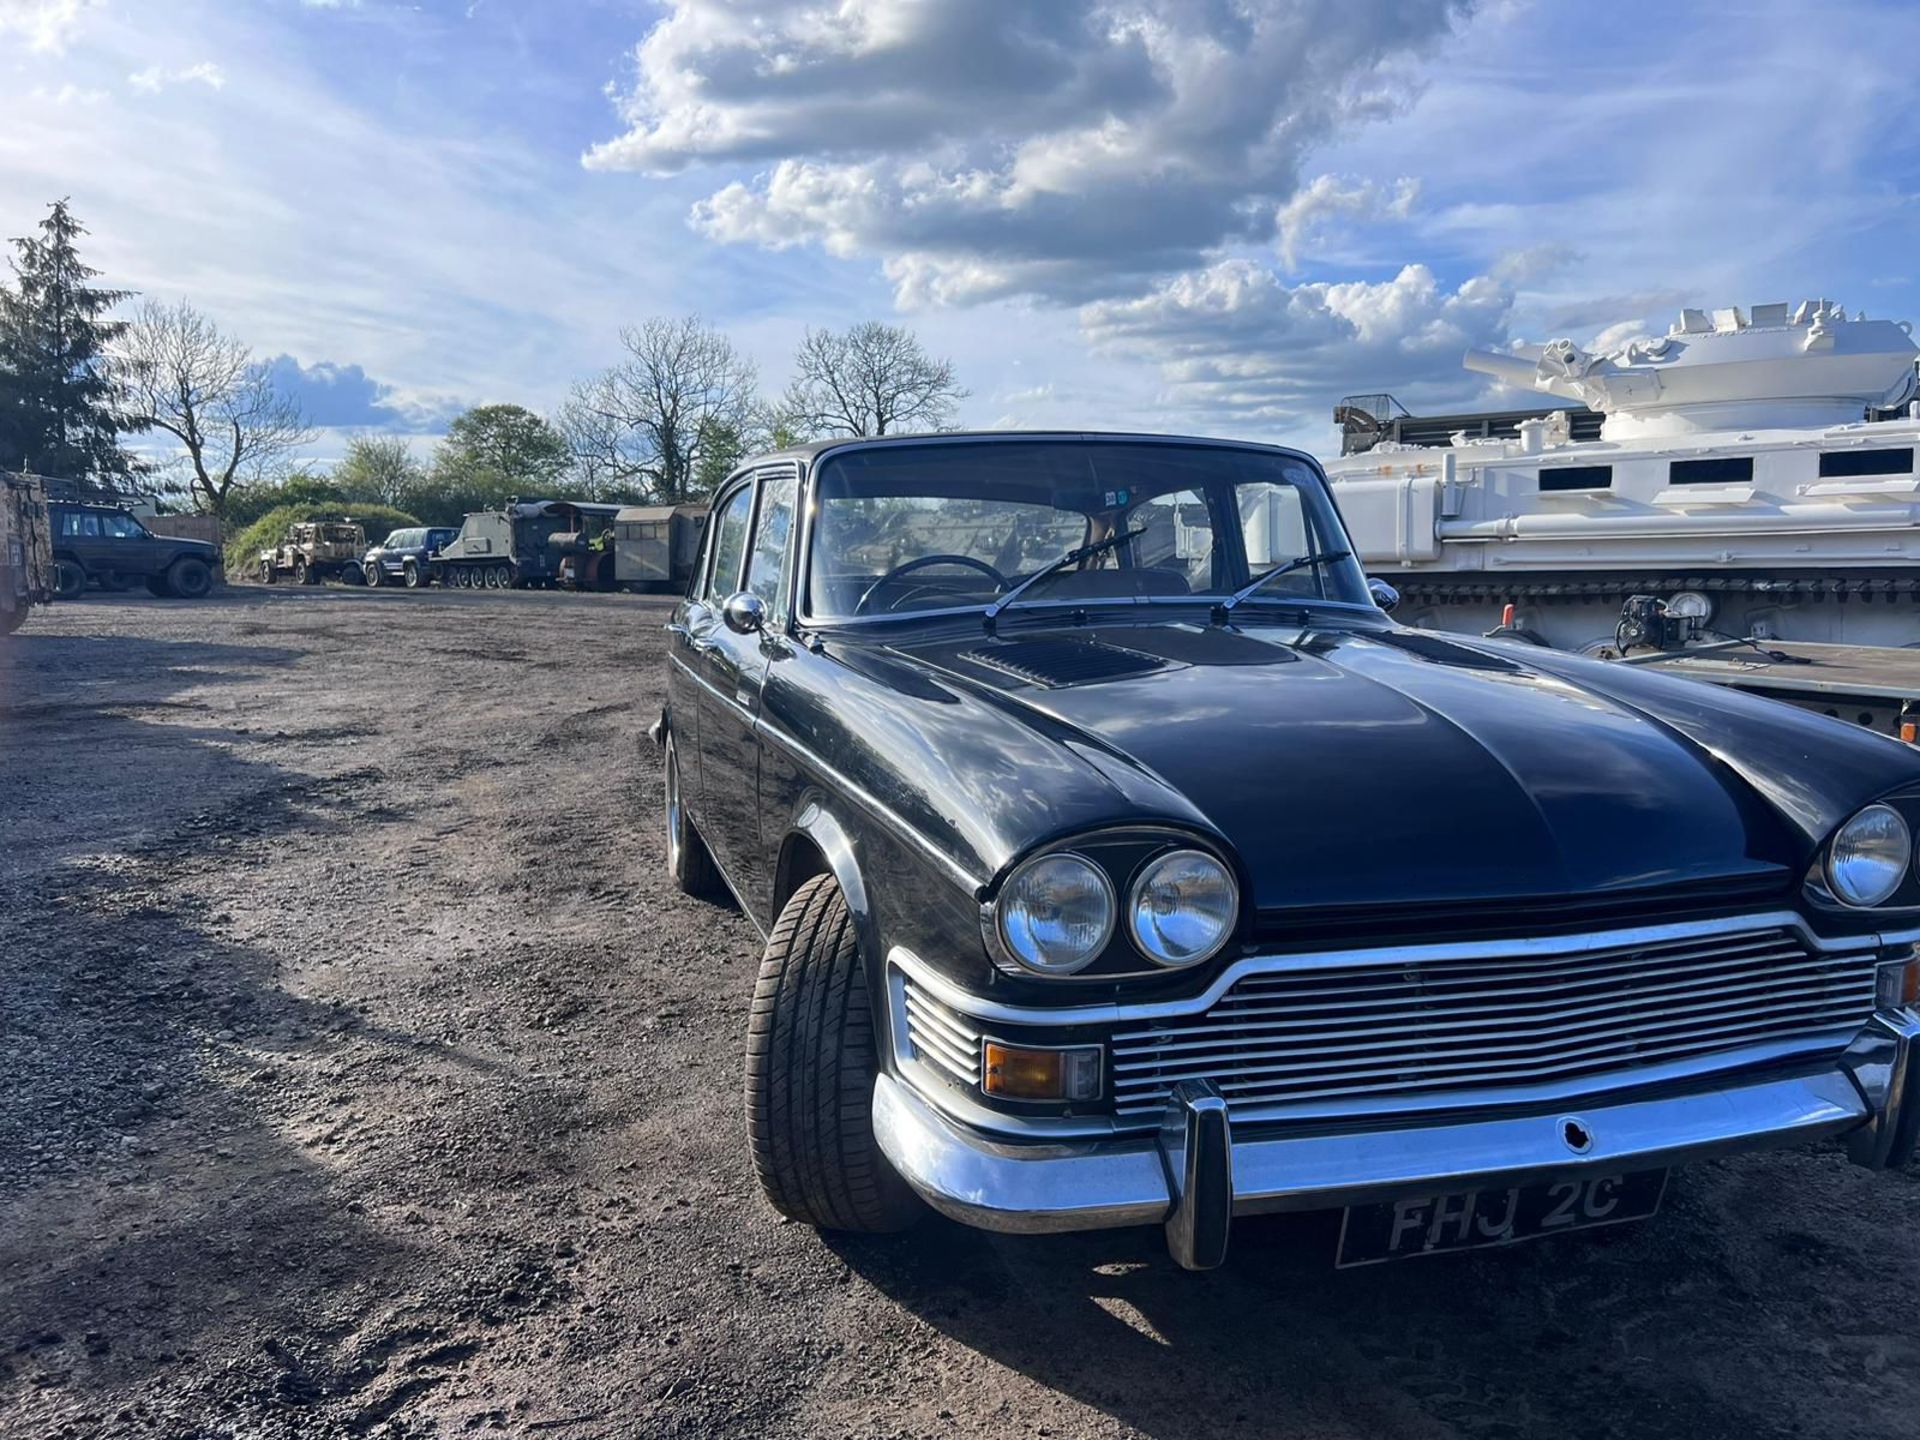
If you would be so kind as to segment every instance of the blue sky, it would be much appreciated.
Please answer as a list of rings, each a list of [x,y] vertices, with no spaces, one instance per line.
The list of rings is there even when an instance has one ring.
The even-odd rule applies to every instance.
[[[273,362],[322,426],[321,458],[358,427],[433,436],[458,407],[503,399],[551,410],[574,382],[616,358],[621,325],[695,310],[733,336],[777,392],[805,327],[898,318],[960,367],[969,423],[1174,428],[1329,445],[1334,397],[1385,388],[1420,410],[1487,398],[1457,361],[1466,345],[1627,334],[1693,305],[1831,296],[1874,314],[1920,319],[1915,273],[1920,7],[1895,3],[1577,4],[1432,0],[298,0],[0,0],[0,233],[21,234],[61,194],[92,229],[88,252],[112,282],[164,300],[186,297]]]

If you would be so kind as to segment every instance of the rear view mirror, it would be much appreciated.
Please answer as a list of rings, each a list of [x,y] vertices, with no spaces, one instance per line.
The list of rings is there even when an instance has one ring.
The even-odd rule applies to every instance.
[[[1400,595],[1396,588],[1378,577],[1369,577],[1367,582],[1369,593],[1374,603],[1384,612],[1391,613],[1400,602]]]

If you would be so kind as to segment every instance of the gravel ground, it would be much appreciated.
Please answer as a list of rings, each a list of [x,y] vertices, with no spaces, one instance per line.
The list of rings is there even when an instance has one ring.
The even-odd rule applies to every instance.
[[[778,1221],[754,1192],[739,1115],[742,1042],[758,943],[746,921],[675,895],[663,877],[657,764],[636,740],[657,705],[665,604],[648,598],[237,589],[202,605],[93,598],[39,615],[0,655],[0,1218],[0,1433],[10,1436],[268,1437],[530,1435],[1593,1437],[1913,1436],[1920,1399],[1920,1192],[1913,1175],[1869,1176],[1827,1150],[1750,1157],[1678,1173],[1655,1221],[1483,1255],[1333,1272],[1334,1216],[1242,1223],[1228,1269],[1197,1277],[1172,1268],[1156,1231],[1002,1239],[932,1220],[907,1240],[851,1242]]]

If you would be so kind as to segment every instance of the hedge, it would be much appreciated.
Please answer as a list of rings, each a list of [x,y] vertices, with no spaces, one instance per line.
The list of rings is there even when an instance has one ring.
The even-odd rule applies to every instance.
[[[321,503],[299,503],[277,506],[224,542],[225,563],[230,577],[246,577],[256,573],[260,553],[281,544],[289,527],[298,523],[352,521],[363,525],[370,545],[379,543],[392,530],[418,527],[423,523],[410,514],[380,504],[357,504],[346,507]]]

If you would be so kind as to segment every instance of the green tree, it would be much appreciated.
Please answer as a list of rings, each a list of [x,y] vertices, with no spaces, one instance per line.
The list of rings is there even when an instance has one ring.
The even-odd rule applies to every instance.
[[[87,233],[62,200],[54,204],[35,235],[13,239],[12,285],[0,284],[0,469],[24,469],[121,488],[134,472],[132,459],[119,445],[119,435],[139,426],[122,415],[110,351],[127,327],[108,314],[131,293],[88,285],[99,272],[79,260],[76,242]]]
[[[409,500],[423,492],[428,480],[426,469],[414,455],[406,439],[398,436],[360,435],[350,439],[345,454],[331,471],[330,480],[334,487],[348,498],[371,500],[405,509]]]
[[[736,422],[710,416],[702,421],[697,441],[697,457],[693,470],[692,487],[695,494],[701,496],[711,495],[753,448],[743,427]]]
[[[511,496],[544,497],[559,484],[573,457],[566,442],[545,419],[517,404],[475,406],[454,419],[434,455],[425,496],[434,523],[451,523],[468,511],[498,507]]]

